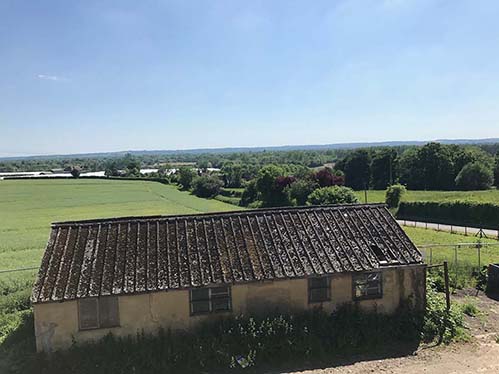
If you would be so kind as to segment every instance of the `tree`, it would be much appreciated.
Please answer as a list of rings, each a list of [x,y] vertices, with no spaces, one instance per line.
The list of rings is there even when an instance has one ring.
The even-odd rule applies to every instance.
[[[454,186],[454,167],[451,148],[449,146],[438,143],[429,143],[420,148],[407,150],[402,156],[400,162],[400,181],[410,189],[419,190],[451,190]]]
[[[182,187],[182,189],[186,190],[190,188],[191,188],[192,182],[196,174],[191,168],[185,167],[180,167],[177,172],[178,174],[178,182]]]
[[[331,186],[317,189],[311,193],[308,199],[308,203],[312,205],[344,204],[357,203],[359,202],[357,197],[352,189],[347,187],[339,186]]]
[[[223,183],[219,178],[215,176],[204,175],[199,177],[194,178],[192,182],[193,193],[198,197],[209,198],[213,197],[219,194],[222,187]]]
[[[463,190],[484,190],[488,189],[492,186],[493,182],[493,170],[482,163],[478,162],[469,163],[464,166],[456,178],[456,185],[458,189]]]
[[[360,190],[364,189],[369,188],[369,185],[371,170],[370,171],[371,158],[367,150],[360,149],[355,151],[348,155],[344,161],[342,170],[345,174],[345,185],[354,189],[355,190]]]
[[[256,186],[256,180],[250,180],[252,181],[248,182],[243,192],[241,197],[240,204],[242,206],[247,206],[252,203],[256,201],[258,197],[258,192]]]
[[[293,205],[299,205],[301,206],[306,204],[308,197],[313,191],[319,187],[315,181],[311,179],[300,179],[302,180],[297,180],[288,186],[285,192],[289,195],[290,200]]]
[[[387,188],[385,197],[385,201],[389,208],[398,208],[399,205],[402,197],[406,192],[406,187],[400,184],[396,184],[391,186]]]
[[[108,161],[105,166],[105,176],[119,176],[119,173],[116,161],[112,160],[114,161]]]
[[[80,175],[81,171],[79,167],[75,166],[76,167],[72,167],[71,171],[71,175],[75,178],[78,178]]]
[[[371,184],[374,189],[381,190],[392,184],[397,178],[396,172],[397,168],[398,159],[396,150],[392,148],[383,148],[374,151],[372,156],[371,171]]]
[[[292,181],[284,177],[285,172],[283,168],[272,164],[263,167],[259,172],[256,181],[256,188],[258,192],[258,198],[264,206],[272,207],[273,206],[285,206],[290,204],[289,197],[284,190]],[[278,177],[283,177],[283,178],[278,179]]]
[[[225,187],[236,188],[241,187],[242,183],[243,169],[242,165],[230,162],[224,164],[221,170],[225,183]]]
[[[341,170],[333,171],[330,167],[325,167],[316,172],[314,177],[320,187],[324,187],[336,185],[344,185],[345,181],[344,174]]]

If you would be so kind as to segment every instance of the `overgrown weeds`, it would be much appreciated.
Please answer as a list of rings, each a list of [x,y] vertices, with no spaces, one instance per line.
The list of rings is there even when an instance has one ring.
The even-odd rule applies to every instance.
[[[192,332],[161,330],[155,335],[141,333],[132,337],[120,338],[110,335],[96,343],[75,343],[70,349],[49,355],[34,353],[33,318],[30,310],[17,311],[18,325],[0,345],[0,372],[16,373],[181,373],[238,371],[243,369],[258,372],[265,368],[298,367],[329,364],[362,354],[385,357],[390,355],[408,353],[417,348],[420,341],[446,343],[464,336],[462,308],[453,305],[449,313],[446,309],[444,297],[435,291],[435,281],[428,279],[427,308],[424,313],[412,309],[410,301],[405,303],[392,315],[365,311],[354,305],[344,305],[332,314],[317,310],[291,315],[275,315],[263,317],[245,316],[232,317],[204,323]],[[11,309],[25,304],[14,299],[8,303]],[[407,349],[400,352],[400,346]]]

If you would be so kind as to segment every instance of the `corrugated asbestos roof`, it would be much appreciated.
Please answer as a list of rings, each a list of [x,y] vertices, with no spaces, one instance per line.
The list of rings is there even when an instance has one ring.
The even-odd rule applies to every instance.
[[[185,288],[214,284],[246,282],[368,270],[382,266],[421,263],[422,256],[384,205],[346,205],[310,207],[266,209],[194,215],[142,217],[134,217],[58,223],[53,224],[50,237],[33,291],[32,301],[36,303],[77,299],[91,296],[141,293],[151,291]]]

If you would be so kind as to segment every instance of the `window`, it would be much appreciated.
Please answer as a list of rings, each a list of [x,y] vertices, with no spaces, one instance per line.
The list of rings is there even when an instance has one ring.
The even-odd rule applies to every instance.
[[[354,274],[353,279],[353,287],[354,299],[360,300],[361,299],[367,299],[382,298],[382,272],[373,272],[371,273]]]
[[[191,315],[225,311],[231,310],[231,301],[230,288],[227,286],[221,286],[223,287],[202,288],[190,290],[190,301]]]
[[[330,300],[330,277],[319,277],[317,278],[309,278],[308,283],[308,287],[309,303],[322,302]]]
[[[79,330],[84,330],[119,326],[119,315],[118,298],[115,296],[111,296],[107,297],[82,299],[78,301],[79,325]]]

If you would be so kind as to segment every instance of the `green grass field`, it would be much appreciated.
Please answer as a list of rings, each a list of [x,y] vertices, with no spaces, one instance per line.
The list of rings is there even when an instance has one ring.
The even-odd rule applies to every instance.
[[[181,191],[174,187],[153,182],[90,180],[8,180],[0,181],[0,269],[8,269],[38,265],[48,237],[51,222],[69,220],[138,215],[177,214],[233,210],[241,208],[215,200],[202,199]]]
[[[480,202],[484,202],[499,203],[499,190],[495,189],[490,190],[480,191],[407,191],[403,197],[402,201],[443,201],[462,200]],[[377,203],[381,202],[384,203],[385,199],[385,190],[369,190],[367,196],[369,203]],[[360,201],[365,203],[365,196],[364,191],[357,191],[356,193]]]

